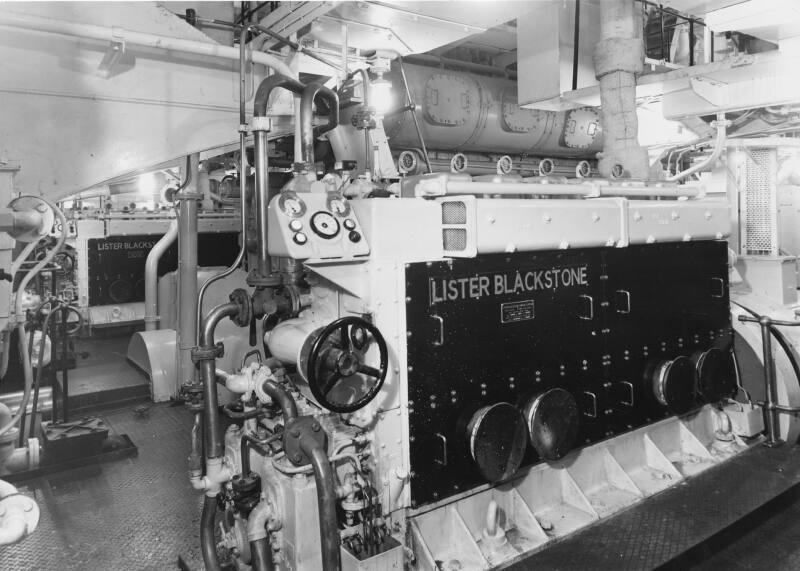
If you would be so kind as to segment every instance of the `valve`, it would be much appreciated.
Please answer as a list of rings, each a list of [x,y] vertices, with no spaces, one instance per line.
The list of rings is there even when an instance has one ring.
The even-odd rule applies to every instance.
[[[386,343],[381,333],[373,324],[359,317],[347,316],[332,322],[319,333],[312,346],[307,361],[307,377],[310,389],[313,395],[322,406],[334,412],[353,412],[366,406],[379,392],[387,375],[388,355]],[[374,345],[377,349],[377,363],[369,364],[367,360],[371,355],[370,350]]]

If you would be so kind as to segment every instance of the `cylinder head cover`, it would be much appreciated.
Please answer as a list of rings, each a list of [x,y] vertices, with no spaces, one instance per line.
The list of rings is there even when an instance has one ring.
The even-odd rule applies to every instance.
[[[505,401],[481,408],[473,414],[467,425],[466,433],[468,449],[482,476],[491,482],[503,480],[515,474],[522,462],[526,447],[526,430],[524,418],[517,408]]]
[[[531,444],[541,459],[548,461],[558,460],[568,453],[575,443],[579,428],[579,411],[575,398],[566,390],[559,388],[554,388],[532,397],[525,406],[524,415]]]
[[[708,402],[715,402],[734,395],[737,390],[736,377],[733,360],[729,352],[723,351],[717,348],[713,348],[706,351],[695,353],[692,357],[696,367],[697,379],[697,390]]]
[[[644,379],[651,384],[653,393],[657,401],[675,414],[682,414],[691,409],[695,402],[695,366],[689,358],[683,355],[671,360],[660,360],[652,362],[647,368]]]

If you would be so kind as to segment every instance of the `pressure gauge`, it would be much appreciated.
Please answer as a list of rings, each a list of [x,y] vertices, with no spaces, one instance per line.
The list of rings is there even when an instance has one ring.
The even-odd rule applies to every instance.
[[[335,195],[328,198],[328,209],[338,216],[341,217],[347,217],[350,213],[350,205],[341,195]]]
[[[291,218],[298,218],[303,216],[306,211],[306,206],[303,200],[294,193],[292,192],[284,192],[279,199],[279,207],[283,213]]]
[[[339,233],[340,227],[339,223],[335,217],[328,212],[323,211],[319,211],[312,216],[311,221],[311,227],[314,232],[321,237],[327,239],[332,239]]]

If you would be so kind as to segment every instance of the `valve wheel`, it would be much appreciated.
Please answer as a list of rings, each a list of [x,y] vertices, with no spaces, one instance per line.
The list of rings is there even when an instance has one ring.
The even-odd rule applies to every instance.
[[[374,399],[383,385],[388,369],[388,353],[385,341],[381,333],[374,325],[359,317],[347,316],[334,321],[324,328],[319,334],[312,345],[308,358],[307,377],[310,389],[313,395],[322,406],[334,412],[341,413],[353,412],[362,408]],[[371,350],[374,344],[377,350],[377,364],[368,364],[368,358],[376,359]]]

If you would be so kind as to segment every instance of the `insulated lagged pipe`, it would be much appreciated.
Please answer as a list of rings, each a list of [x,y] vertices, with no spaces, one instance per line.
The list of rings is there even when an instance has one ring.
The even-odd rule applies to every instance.
[[[636,75],[643,71],[644,51],[641,35],[642,31],[641,6],[633,0],[605,0],[600,3],[600,41],[595,45],[594,58],[595,74],[600,86],[601,106],[601,119],[603,131],[603,150],[598,162],[598,169],[602,177],[647,178],[649,173],[649,160],[647,151],[638,144],[638,119],[636,111]]]
[[[334,129],[339,124],[339,103],[338,96],[335,92],[321,84],[315,82],[307,85],[303,92],[301,103],[301,117],[302,149],[303,161],[310,169],[314,169],[314,138]],[[319,128],[315,131],[313,127],[313,103],[318,95],[329,104],[330,114],[327,125]]]

